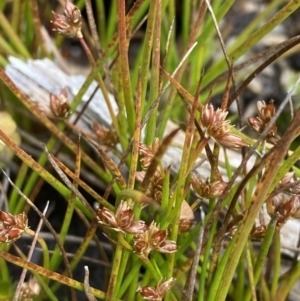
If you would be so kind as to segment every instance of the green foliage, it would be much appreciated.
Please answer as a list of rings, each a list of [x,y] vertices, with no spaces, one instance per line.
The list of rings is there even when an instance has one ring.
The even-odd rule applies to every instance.
[[[84,291],[89,300],[143,300],[143,296],[157,300],[197,300],[201,301],[248,300],[285,300],[300,275],[299,261],[282,277],[280,269],[280,228],[290,217],[299,217],[300,207],[295,198],[289,198],[275,204],[274,198],[293,187],[299,195],[296,178],[284,182],[289,172],[294,169],[297,176],[299,172],[295,165],[299,157],[299,146],[293,153],[289,151],[291,144],[299,134],[300,113],[297,112],[281,137],[277,135],[275,123],[283,108],[276,110],[273,104],[258,103],[258,116],[248,124],[259,134],[256,141],[230,125],[226,113],[230,104],[233,78],[237,89],[243,86],[243,78],[262,70],[300,42],[299,36],[272,47],[267,51],[253,54],[253,48],[300,6],[300,1],[269,1],[266,6],[239,34],[228,48],[222,50],[222,39],[228,38],[230,30],[224,21],[237,1],[212,1],[213,16],[205,1],[139,0],[128,6],[125,0],[112,1],[107,8],[107,1],[97,0],[92,8],[90,1],[76,1],[77,8],[68,3],[65,9],[68,18],[50,14],[53,9],[57,14],[63,10],[57,3],[54,8],[46,1],[15,1],[0,2],[0,64],[4,68],[8,62],[7,58],[12,55],[26,60],[56,56],[53,47],[59,49],[67,35],[79,41],[90,63],[91,70],[70,104],[57,97],[49,102],[48,115],[16,86],[1,68],[0,73],[4,103],[3,108],[10,112],[15,121],[5,112],[0,114],[0,156],[4,150],[16,155],[21,162],[13,183],[22,191],[12,190],[7,197],[7,208],[0,208],[4,212],[10,212],[13,218],[3,213],[0,217],[0,288],[4,282],[7,290],[0,290],[0,301],[12,298],[14,285],[8,262],[29,270],[36,280],[40,291],[34,300],[58,300],[57,292],[62,285],[69,287],[74,301],[75,289]],[[42,181],[49,182],[67,202],[67,208],[58,233],[48,224],[44,213],[40,213],[41,218],[55,238],[57,245],[51,253],[38,231],[16,222],[18,214],[32,210],[39,211],[33,203]],[[96,129],[92,138],[84,130],[71,125],[67,119],[71,112],[75,112],[93,81],[98,82],[111,118],[111,128],[99,129],[102,141],[96,140]],[[73,272],[94,239],[99,251],[99,256],[109,267],[104,291],[89,286],[88,276],[83,283],[75,280]],[[34,125],[12,103],[22,103],[29,115],[35,117],[51,135],[37,161],[21,148],[15,124],[34,137]],[[37,237],[43,253],[43,262],[39,265],[30,262],[30,257],[17,248],[17,255],[11,255],[12,244],[24,233]],[[86,228],[86,234],[76,253],[69,259],[64,248],[70,230],[72,217],[79,216]],[[166,151],[172,147],[181,149],[177,172],[162,164]],[[105,191],[101,195],[80,177],[85,168],[105,185]],[[69,137],[68,128],[80,133],[90,146],[99,152],[102,163],[78,140]],[[200,157],[209,163],[209,180],[193,174]],[[102,247],[96,231],[99,226],[109,239],[112,257]],[[63,35],[54,35],[52,47],[47,46],[44,26],[49,27],[51,17],[51,28]],[[223,94],[221,108],[217,110],[207,104],[217,94]],[[58,159],[58,155],[66,153],[73,159],[73,171]],[[266,204],[270,219],[257,226],[257,218]],[[81,193],[82,189],[97,201],[99,209],[95,210]],[[195,222],[193,210],[198,210],[199,205],[208,209]],[[108,91],[114,92],[119,112],[114,111]],[[242,152],[244,160],[237,168],[232,157]],[[88,17],[81,26],[79,12],[85,8]],[[115,162],[105,150],[109,150],[122,161]],[[250,168],[247,163],[255,153],[259,154]],[[260,240],[259,253],[255,249],[253,239]],[[243,116],[240,111],[232,120],[241,121]],[[297,85],[282,103],[287,104]],[[57,173],[50,172],[47,163],[51,164]],[[173,129],[170,120],[174,120],[179,128]],[[133,55],[130,46],[138,42]],[[68,113],[63,116],[56,115],[64,110]],[[120,172],[125,165],[126,175]],[[112,142],[114,136],[118,143]]]

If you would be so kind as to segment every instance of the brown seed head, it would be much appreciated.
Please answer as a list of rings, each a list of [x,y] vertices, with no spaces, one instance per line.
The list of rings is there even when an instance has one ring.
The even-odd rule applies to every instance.
[[[140,293],[144,299],[145,300],[157,301],[161,301],[162,299],[158,292],[157,292],[156,288],[147,286],[143,287],[139,287],[137,290],[137,292],[141,292]]]
[[[226,121],[226,117],[228,113],[227,111],[224,111],[219,108],[215,111],[215,110],[212,104],[207,104],[203,109],[200,120],[203,127],[208,129],[214,125],[215,123],[221,124]]]
[[[165,296],[165,295],[170,289],[174,284],[176,280],[176,279],[172,277],[173,278],[171,278],[164,282],[162,282],[162,279],[159,281],[156,288],[157,288],[157,290],[161,296]]]
[[[265,127],[265,125],[263,121],[258,117],[249,117],[248,120],[249,125],[254,131],[258,133],[262,133]]]
[[[40,284],[37,282],[36,278],[31,278],[28,282],[24,282],[22,285],[20,295],[18,300],[27,301],[32,300],[37,296],[40,294],[41,288]]]
[[[146,192],[145,191],[146,196],[147,196],[156,200],[157,201],[161,201],[162,195],[162,189],[164,181],[164,179],[161,174],[160,169],[159,167],[155,172],[153,176],[150,181],[149,185]],[[137,171],[135,174],[137,181],[142,182],[144,180],[146,172],[144,171]]]
[[[178,247],[175,242],[166,239],[167,234],[166,230],[160,230],[157,226],[155,222],[152,222],[147,231],[135,237],[133,245],[135,251],[143,260],[147,260],[149,254],[151,250],[155,250],[162,253],[172,253],[177,251]]]
[[[201,122],[203,127],[206,128],[210,126],[214,122],[214,118],[215,114],[214,109],[212,104],[209,104],[204,107],[204,108],[201,115]]]
[[[289,173],[285,174],[285,176],[281,179],[280,184],[283,185],[287,184],[291,182],[294,176],[294,172],[293,171],[291,172],[287,172]]]
[[[114,213],[108,209],[104,208],[98,208],[97,216],[99,223],[104,225],[118,232],[122,232],[132,234],[140,234],[145,232],[148,228],[144,221],[140,220],[133,220],[133,211],[131,206],[125,201],[121,201],[121,202],[116,211],[116,213]]]
[[[139,153],[141,157],[140,161],[143,169],[147,169],[150,165],[152,160],[156,153],[159,147],[159,139],[157,138],[155,138],[150,147],[145,144],[141,143],[139,147]]]
[[[92,125],[93,130],[100,142],[105,145],[110,146],[115,146],[118,140],[116,133],[113,129],[109,129],[103,125],[100,124],[96,122],[93,122]]]
[[[118,224],[114,213],[108,209],[106,208],[99,208],[97,212],[97,216],[99,223],[104,225],[106,226],[114,229],[118,227]]]
[[[259,239],[264,238],[266,231],[267,227],[264,225],[260,225],[258,226],[254,226],[250,234],[251,236],[251,238],[255,239]]]
[[[116,214],[117,224],[122,228],[128,227],[133,220],[133,213],[132,206],[126,201],[121,201],[116,211]]]
[[[268,103],[270,104],[267,104],[263,101],[258,101],[257,104],[258,112],[259,116],[262,120],[264,123],[268,123],[275,114],[275,111],[274,100],[272,100]]]
[[[137,221],[132,221],[130,225],[126,228],[124,228],[124,232],[135,235],[143,233],[148,230],[148,227],[143,220],[135,220]]]
[[[203,182],[201,178],[195,175],[192,176],[192,181],[191,181],[193,189],[194,189],[195,193],[204,198],[208,198],[208,199],[221,196],[227,185],[225,182],[221,181],[217,181],[210,183],[208,179],[204,182]]]
[[[140,235],[139,235],[135,238],[134,243],[134,248],[136,253],[139,254],[143,254],[147,253],[148,245],[147,241],[143,239],[144,238]]]
[[[189,231],[195,224],[195,221],[188,219],[180,219],[179,222],[179,233],[185,233]]]
[[[20,238],[28,226],[28,220],[26,215],[24,212],[14,216],[7,212],[1,211],[0,212],[0,242],[5,243],[10,243]]]
[[[214,139],[217,143],[226,148],[235,149],[236,149],[248,146],[247,145],[240,137],[230,133],[227,133],[227,134],[215,136]]]
[[[143,296],[145,300],[159,301],[163,300],[163,299],[165,295],[175,283],[175,279],[173,278],[171,278],[164,282],[162,282],[162,279],[158,282],[156,288],[148,286],[143,287],[139,287],[137,291]]]
[[[152,247],[155,248],[159,247],[164,241],[167,236],[167,234],[166,230],[157,230],[156,232],[149,234],[149,241]]]
[[[161,253],[173,253],[177,251],[178,250],[178,246],[175,241],[168,240],[164,240],[162,244],[159,245],[159,247],[156,247],[155,250]]]
[[[281,193],[280,193],[268,200],[267,201],[266,206],[267,204],[267,211],[268,213],[272,218],[276,213],[277,217],[277,224],[280,228],[283,224],[285,224],[288,219],[292,217],[295,218],[300,218],[300,200],[298,195],[288,196],[287,194]]]
[[[214,140],[219,144],[225,147],[234,149],[244,147],[248,145],[239,137],[231,133],[231,127],[230,122],[226,118],[228,112],[223,110],[219,108],[216,111],[211,104],[207,104],[204,108],[201,115],[200,121],[208,137],[212,138]]]
[[[82,38],[81,28],[82,26],[81,13],[79,9],[73,4],[68,0],[66,2],[64,13],[63,15],[52,12],[54,17],[54,20],[50,22],[53,24],[53,30],[58,32],[60,34],[67,37],[71,37]]]
[[[68,93],[66,88],[63,88],[58,96],[54,95],[50,93],[50,108],[52,113],[54,117],[61,118],[65,119],[66,118],[70,115],[71,111],[70,104],[69,106],[68,99]]]
[[[147,261],[148,260],[148,256],[152,249],[148,241],[148,231],[145,231],[145,232],[136,236],[133,241],[133,245],[134,251],[143,261]]]
[[[249,117],[248,119],[248,123],[251,128],[256,132],[260,134],[264,131],[264,130],[268,125],[270,121],[275,114],[276,109],[275,111],[274,101],[272,99],[269,104],[267,104],[263,101],[258,101],[257,103],[258,113],[258,117]],[[266,136],[267,141],[272,142],[270,143],[276,144],[278,141],[280,137],[276,135],[277,129],[277,125],[273,124],[268,133],[267,138]]]
[[[289,172],[284,176],[280,182],[279,189],[283,192],[290,195],[299,195],[300,193],[300,182],[299,180],[295,178],[294,172]]]
[[[282,216],[286,218],[293,217],[296,212],[300,209],[300,203],[299,196],[292,196],[288,201],[280,206],[277,211],[281,217]]]
[[[2,222],[4,227],[7,228],[11,227],[11,226],[15,225],[15,219],[13,215],[9,213],[4,211],[0,211],[0,222]]]

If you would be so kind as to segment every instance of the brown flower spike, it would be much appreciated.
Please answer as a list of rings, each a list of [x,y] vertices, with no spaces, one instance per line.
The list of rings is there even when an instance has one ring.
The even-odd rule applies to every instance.
[[[149,185],[146,192],[145,192],[147,196],[154,199],[159,202],[161,201],[162,195],[162,191],[164,180],[163,176],[161,175],[160,168],[157,168],[157,169],[154,174],[150,181]],[[144,171],[137,171],[135,175],[136,175],[136,179],[141,183],[142,183],[145,177],[146,172]]]
[[[127,203],[126,201],[122,201],[118,207],[115,214],[108,209],[104,208],[99,208],[97,214],[98,219],[99,223],[104,225],[116,231],[131,234],[140,234],[145,232],[148,228],[144,221],[140,220],[133,221],[133,213],[132,206]]]
[[[277,224],[280,228],[289,218],[293,218],[300,219],[300,199],[299,195],[300,191],[300,181],[295,177],[294,172],[288,172],[281,180],[277,188],[269,198],[266,202],[267,212],[272,217],[277,215]]]
[[[0,211],[0,243],[11,243],[21,237],[21,236],[28,226],[28,220],[26,215],[24,212],[20,214],[14,216],[8,212]]]
[[[230,121],[226,120],[226,115],[227,117],[228,112],[223,110],[219,108],[215,111],[212,104],[207,104],[203,109],[200,120],[201,124],[205,131],[207,136],[214,140],[223,147],[237,149],[248,145],[239,137],[231,133],[231,128]]]
[[[156,287],[144,286],[146,287],[140,287],[136,290],[141,294],[145,300],[158,301],[162,301],[165,295],[175,283],[175,279],[173,278],[171,278],[164,282],[162,282],[162,279],[158,282]]]
[[[21,290],[19,300],[23,300],[24,301],[28,300],[32,300],[40,294],[41,288],[41,287],[36,278],[29,278],[31,279],[27,282],[23,282]]]
[[[259,134],[263,132],[264,130],[268,125],[270,121],[275,114],[275,109],[274,102],[272,99],[269,104],[267,104],[263,101],[258,101],[257,103],[258,113],[258,117],[249,117],[248,120],[249,125],[255,132],[259,133]],[[268,133],[266,139],[270,142],[274,144],[278,141],[279,137],[279,136],[276,135],[277,129],[277,125],[273,124]]]
[[[161,253],[173,253],[177,251],[178,247],[174,241],[168,240],[166,239],[167,235],[167,230],[160,230],[157,226],[155,222],[152,222],[148,230],[136,236],[134,240],[134,249],[138,256],[143,260],[147,260],[149,254],[153,249]]]
[[[50,95],[50,108],[54,117],[61,118],[67,118],[70,114],[70,106],[68,100],[68,93],[66,88],[63,88],[58,96],[51,94]]]
[[[139,147],[139,153],[141,157],[141,159],[140,161],[143,169],[147,169],[150,165],[159,147],[159,139],[157,138],[155,138],[151,146],[152,147],[150,147],[145,144],[141,143]]]
[[[193,174],[191,183],[194,190],[196,194],[197,194],[201,197],[209,199],[221,196],[227,185],[225,182],[221,181],[217,181],[210,183],[208,179],[204,182],[203,182],[201,178]]]
[[[277,225],[280,227],[286,223],[289,218],[300,218],[300,200],[298,195],[290,196],[287,195],[287,194],[281,193],[267,200],[267,202],[266,202],[268,214],[272,217],[273,217],[276,213],[278,217],[277,220]]]
[[[118,140],[118,138],[115,131],[113,129],[109,129],[103,125],[100,124],[96,122],[93,122],[92,124],[92,128],[97,137],[97,139],[101,144],[109,146],[115,146]]]
[[[50,22],[53,24],[53,30],[64,36],[74,38],[82,38],[82,34],[81,29],[82,25],[81,14],[80,10],[73,4],[68,0],[66,2],[64,13],[63,15],[52,12],[54,17],[54,20]]]

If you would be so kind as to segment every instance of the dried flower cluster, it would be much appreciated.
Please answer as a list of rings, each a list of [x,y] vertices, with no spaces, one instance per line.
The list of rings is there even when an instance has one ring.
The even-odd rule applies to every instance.
[[[159,147],[159,139],[157,138],[155,138],[151,146],[152,147],[150,147],[145,144],[141,143],[139,147],[139,153],[141,157],[140,163],[141,163],[142,168],[146,170],[150,165]]]
[[[178,248],[175,242],[166,239],[167,235],[167,230],[160,230],[157,226],[153,221],[149,227],[141,220],[133,220],[133,211],[131,206],[126,201],[122,201],[118,207],[115,213],[105,208],[99,208],[97,213],[97,217],[100,224],[104,225],[118,232],[126,233],[135,235],[133,246],[135,251],[140,258],[146,261],[151,250],[155,250],[162,253],[171,253],[175,252]]]
[[[257,225],[257,226],[255,225],[251,231],[250,235],[252,239],[260,239],[264,238],[267,228],[267,226],[265,225]]]
[[[281,180],[279,184],[277,191],[279,191],[289,195],[299,195],[300,193],[300,181],[296,179],[295,174],[294,172],[288,172]]]
[[[19,300],[26,301],[31,301],[40,294],[41,288],[40,284],[37,282],[36,278],[32,278],[27,282],[23,283],[20,294],[19,299]]]
[[[247,146],[247,145],[242,139],[231,132],[232,126],[230,125],[230,121],[226,120],[228,112],[223,110],[219,108],[215,110],[212,104],[208,104],[203,108],[200,120],[202,126],[207,136],[213,139],[219,144],[224,147],[229,148],[235,149]]]
[[[162,279],[158,282],[156,287],[144,286],[146,287],[139,287],[137,291],[142,295],[145,300],[158,301],[162,301],[164,296],[168,292],[175,282],[175,278],[171,278],[164,282],[162,282]]]
[[[8,212],[0,211],[0,242],[3,243],[11,243],[16,240],[19,239],[27,227],[28,225],[28,220],[26,215],[24,212],[14,216]]]
[[[116,231],[131,234],[137,234],[144,233],[148,228],[144,221],[140,220],[133,220],[134,217],[132,207],[127,201],[122,201],[118,207],[115,214],[108,209],[104,208],[99,208],[97,214],[98,219],[99,223],[104,225]]]
[[[274,193],[266,202],[268,214],[272,217],[276,214],[277,216],[277,224],[280,228],[289,218],[295,218],[300,219],[300,201],[299,197],[300,189],[300,182],[294,178],[294,172],[289,172],[284,176],[279,185],[277,189],[278,193],[274,195]]]
[[[145,170],[149,167],[156,153],[159,148],[159,141],[157,137],[150,147],[146,145],[141,143],[139,149],[139,153],[141,157],[140,161],[144,171],[140,171],[136,172],[136,177],[137,181],[142,182],[144,179],[146,172]],[[158,165],[157,169],[151,179],[146,192],[145,193],[148,197],[152,198],[158,202],[160,202],[162,198],[162,192],[163,188],[164,178],[165,171],[161,165]],[[179,221],[179,232],[182,233],[189,231],[194,224],[194,214],[191,208],[185,200],[182,204],[180,220]],[[170,198],[172,194],[171,191]]]
[[[146,192],[145,193],[148,197],[152,198],[157,201],[160,202],[162,197],[162,191],[164,179],[159,170],[157,169],[152,177]],[[143,182],[146,172],[144,171],[137,171],[135,175],[138,182]]]
[[[195,223],[195,216],[193,211],[191,207],[188,203],[188,202],[184,200],[182,203],[181,207],[179,223],[179,233],[184,233],[189,231]]]
[[[267,210],[270,216],[275,216],[273,215],[277,214],[277,224],[280,228],[289,218],[300,218],[300,203],[299,196],[290,196],[281,193],[273,197],[269,200],[267,202]]]
[[[155,222],[152,222],[148,230],[138,235],[134,239],[134,249],[138,256],[143,260],[147,260],[149,254],[153,249],[161,253],[172,253],[177,251],[178,247],[174,241],[168,240],[166,239],[167,235],[167,230],[160,230],[157,226]]]
[[[179,223],[178,229],[180,234],[185,233],[191,230],[191,228],[197,223],[192,219],[181,219],[180,218]]]
[[[52,113],[54,117],[61,118],[67,118],[70,114],[70,106],[68,100],[68,93],[66,88],[63,88],[58,96],[51,94],[50,95],[50,108]]]
[[[109,129],[103,125],[100,124],[96,122],[93,122],[92,126],[93,130],[102,145],[103,144],[109,146],[115,146],[116,142],[117,144],[118,139],[115,131],[111,129]]]
[[[257,104],[258,112],[258,116],[256,117],[249,117],[248,120],[249,125],[255,132],[259,133],[259,134],[263,132],[264,130],[268,125],[270,121],[275,114],[276,109],[275,111],[274,101],[272,99],[269,104],[267,104],[263,101],[258,101]],[[266,139],[270,142],[274,144],[278,141],[279,137],[279,136],[276,135],[277,129],[276,123],[275,125],[274,123],[268,132]]]
[[[255,240],[259,240],[263,239],[265,235],[267,230],[267,226],[262,224],[258,225],[254,225],[250,233],[250,235],[251,239]],[[226,236],[230,238],[232,238],[238,229],[238,225],[233,225],[225,235]]]
[[[74,38],[82,38],[81,28],[82,26],[81,13],[79,9],[73,4],[68,0],[66,2],[64,13],[63,15],[52,12],[54,17],[54,21],[51,21],[53,25],[53,30],[64,36]]]
[[[163,177],[164,172],[163,167],[159,165],[153,176],[150,181],[150,183],[145,193],[147,196],[152,198],[159,202],[161,201],[162,195],[162,190],[164,179],[164,175]],[[141,165],[144,170],[147,170],[151,163],[159,147],[159,142],[158,138],[155,138],[151,146],[150,147],[145,144],[141,143],[139,147],[139,153],[141,157],[140,160]],[[139,171],[141,172],[136,172],[136,177],[137,181],[142,182],[144,179],[145,175],[145,171]]]
[[[222,195],[227,185],[225,182],[221,181],[217,181],[210,183],[208,179],[204,182],[202,180],[199,176],[194,175],[193,174],[191,183],[194,190],[196,194],[203,198],[207,198],[208,199],[218,197]]]
[[[258,240],[264,238],[267,228],[267,226],[265,225],[257,225],[259,226],[254,225],[250,233],[250,235],[251,239]],[[231,239],[234,236],[238,229],[238,225],[234,225],[225,233],[225,237],[227,237]],[[225,249],[227,247],[227,243],[225,240],[223,245]]]

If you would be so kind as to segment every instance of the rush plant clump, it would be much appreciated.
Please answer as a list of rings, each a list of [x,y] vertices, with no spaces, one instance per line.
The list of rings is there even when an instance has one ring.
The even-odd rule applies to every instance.
[[[223,301],[227,300],[260,301],[296,301],[293,295],[300,277],[300,265],[297,242],[300,231],[300,186],[299,155],[300,113],[297,101],[299,79],[292,78],[293,86],[284,88],[286,97],[263,97],[266,84],[260,74],[292,53],[300,40],[299,36],[288,36],[272,45],[262,45],[265,37],[272,35],[275,26],[285,26],[284,20],[293,17],[300,5],[299,1],[266,1],[249,24],[245,24],[244,11],[255,6],[252,1],[163,1],[159,0],[115,1],[54,1],[50,3],[33,0],[24,5],[17,1],[4,1],[0,8],[0,25],[3,35],[0,39],[3,51],[0,56],[0,79],[2,83],[0,125],[0,162],[3,174],[0,201],[0,300],[47,300],[166,301]],[[72,64],[73,43],[88,60],[86,76],[67,74],[81,59],[77,56]],[[262,85],[257,96],[248,102],[246,93],[254,79]],[[20,267],[23,272],[13,272],[12,265]],[[289,258],[284,266],[282,259],[283,255]]]

